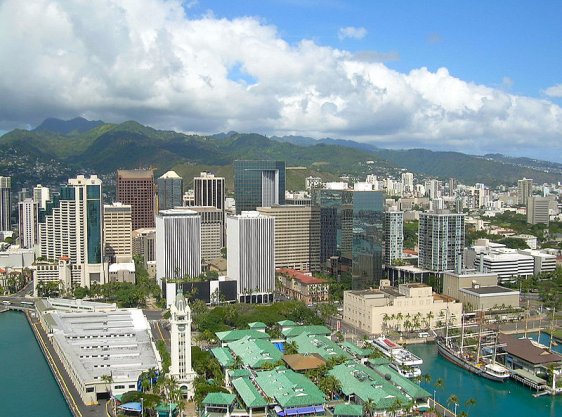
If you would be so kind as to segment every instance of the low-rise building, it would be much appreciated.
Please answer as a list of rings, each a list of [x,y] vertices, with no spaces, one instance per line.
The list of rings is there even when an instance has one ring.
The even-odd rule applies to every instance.
[[[412,283],[408,284],[400,284],[398,288],[384,287],[377,289],[344,292],[343,309],[343,322],[370,334],[382,334],[387,327],[392,327],[401,330],[432,327],[436,326],[437,322],[442,320],[448,310],[453,322],[458,321],[462,313],[462,305],[451,297],[433,293],[430,286],[419,283]]]
[[[135,283],[136,277],[135,262],[128,262],[126,263],[115,263],[109,265],[109,282],[126,282]]]
[[[299,271],[291,269],[282,268],[277,270],[277,275],[280,292],[291,298],[302,301],[307,304],[318,302],[328,301],[329,297],[329,283],[326,279],[313,277],[311,273]]]

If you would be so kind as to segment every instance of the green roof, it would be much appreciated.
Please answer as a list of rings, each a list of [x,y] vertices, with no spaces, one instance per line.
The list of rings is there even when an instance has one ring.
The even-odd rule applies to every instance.
[[[286,329],[281,333],[287,338],[291,337],[295,337],[303,333],[307,333],[315,335],[330,335],[331,331],[325,326],[319,325],[311,325],[309,326],[298,326],[290,329]]]
[[[347,341],[342,344],[343,348],[353,355],[360,358],[368,357],[369,355],[373,353],[373,350],[368,348],[360,348],[355,344]]]
[[[336,343],[325,336],[316,334],[303,333],[295,337],[287,338],[287,343],[294,342],[298,345],[298,353],[303,354],[318,354],[325,360],[342,356],[350,360],[351,356]]]
[[[269,340],[257,339],[253,339],[249,337],[246,337],[227,344],[227,347],[238,357],[242,360],[243,364],[254,369],[261,368],[266,363],[274,363],[282,359],[283,354]]]
[[[223,405],[228,406],[232,404],[237,397],[233,394],[218,392],[207,393],[209,394],[203,399],[203,404],[208,405]]]
[[[375,358],[369,359],[369,361],[370,363],[376,366],[382,365],[386,365],[391,363],[390,359],[386,357],[377,357],[379,358]]]
[[[298,326],[296,325],[298,324],[291,320],[284,320],[277,322],[277,324],[283,327],[291,327]]]
[[[328,373],[340,381],[343,393],[347,396],[355,395],[360,401],[365,402],[371,400],[375,403],[375,407],[379,410],[388,409],[393,406],[396,400],[399,400],[404,406],[412,401],[390,382],[386,381],[384,377],[380,375],[373,370],[353,361],[349,361],[343,364],[336,366]]]
[[[167,414],[171,408],[172,411],[176,410],[177,406],[177,404],[175,403],[161,403],[156,407],[156,411],[159,413],[163,412]],[[207,394],[210,395],[212,394]]]
[[[253,323],[248,323],[249,328],[252,329],[263,329],[267,328],[266,324],[262,322],[251,322]]]
[[[258,331],[251,329],[246,330],[232,330],[221,332],[217,332],[216,335],[221,342],[226,343],[235,341],[241,339],[245,337],[250,337],[256,339],[268,339],[270,338],[268,334],[263,332]]]
[[[256,382],[267,396],[275,399],[275,402],[284,408],[320,405],[325,404],[325,395],[319,388],[303,375],[286,368],[282,367],[273,370],[257,372],[255,379]]]
[[[251,380],[247,377],[237,378],[231,381],[234,388],[240,397],[247,408],[260,408],[264,407],[268,405],[268,401],[264,398],[253,384]]]
[[[229,349],[221,347],[217,347],[217,348],[210,349],[212,353],[218,361],[221,366],[226,368],[232,366],[234,363],[234,359]]]
[[[334,416],[337,417],[359,416],[363,416],[363,409],[361,405],[353,404],[336,404],[334,411]]]
[[[386,379],[385,375],[390,375],[391,377],[390,382],[402,388],[405,393],[414,399],[423,399],[431,397],[431,394],[420,386],[409,379],[401,375],[387,364],[379,364],[381,365],[375,366],[374,370]]]
[[[241,377],[250,376],[251,375],[251,371],[245,368],[241,369],[230,369],[227,371],[229,376],[231,380],[237,378]]]

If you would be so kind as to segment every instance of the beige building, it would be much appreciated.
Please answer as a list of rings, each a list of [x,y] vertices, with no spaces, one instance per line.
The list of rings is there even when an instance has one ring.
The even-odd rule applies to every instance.
[[[110,256],[112,262],[130,262],[132,259],[132,215],[131,206],[120,203],[114,203],[111,205],[104,205],[104,216],[103,220],[104,228],[104,239],[105,255]]]
[[[544,224],[549,225],[549,213],[550,199],[536,196],[528,197],[527,204],[527,223],[532,224]]]
[[[443,293],[460,301],[463,305],[465,310],[473,311],[476,310],[488,310],[496,306],[519,307],[519,292],[503,287],[497,285],[498,279],[498,275],[494,273],[487,273],[474,270],[463,270],[460,274],[452,271],[448,271],[443,274]]]
[[[279,290],[288,297],[302,301],[307,304],[318,302],[328,301],[329,297],[329,282],[321,278],[313,277],[312,274],[290,269],[283,268],[277,270],[277,281],[279,285]]]
[[[309,271],[318,271],[320,268],[320,209],[316,207],[280,205],[269,207],[261,207],[256,209],[259,213],[275,218],[275,264],[276,268],[288,268]]]
[[[380,289],[374,289],[355,291],[345,291],[343,305],[343,322],[370,334],[379,334],[384,333],[385,329],[391,327],[399,330],[432,328],[445,321],[447,314],[452,324],[458,323],[462,313],[462,304],[457,302],[453,298],[433,293],[430,286],[419,283],[400,284],[398,288],[382,286],[383,280]]]
[[[207,261],[217,258],[221,256],[222,243],[224,242],[224,215],[223,211],[215,207],[209,206],[191,206],[190,209],[198,213],[201,217],[201,258]]]

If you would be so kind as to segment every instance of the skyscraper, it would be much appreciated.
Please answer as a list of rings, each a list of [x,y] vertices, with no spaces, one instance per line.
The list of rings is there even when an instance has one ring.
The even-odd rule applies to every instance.
[[[67,259],[74,270],[72,282],[65,285],[90,287],[93,282],[106,283],[106,273],[102,258],[103,251],[102,230],[103,225],[102,198],[102,181],[93,174],[89,179],[80,174],[77,178],[69,179],[66,186],[61,187],[60,193],[53,201],[48,203],[46,211],[41,213],[42,220],[39,225],[40,255],[49,260]]]
[[[409,172],[406,172],[401,174],[402,186],[402,190],[404,194],[410,195],[413,193],[414,189],[414,185],[413,181],[414,179],[413,174]]]
[[[144,228],[154,227],[155,188],[152,170],[142,170],[117,170],[117,176],[116,191],[117,201],[131,206],[132,212],[132,226],[133,230]]]
[[[536,196],[531,196],[533,197],[528,197],[527,206],[527,223],[532,224],[544,224],[549,225],[549,213],[550,199]]]
[[[532,194],[533,180],[524,178],[518,181],[517,198],[517,205],[527,205],[528,199]]]
[[[284,267],[298,270],[315,271],[320,270],[320,208],[316,207],[284,205],[286,206],[261,207],[256,210],[260,213],[275,218],[275,264],[276,268],[280,268]]]
[[[384,261],[386,265],[391,265],[394,260],[402,258],[404,234],[403,233],[403,221],[404,213],[401,211],[387,211],[384,215]]]
[[[160,211],[156,217],[156,276],[159,284],[166,278],[198,277],[201,273],[201,217],[196,212],[186,208],[176,208]]]
[[[104,213],[103,222],[105,255],[111,258],[111,262],[132,262],[132,229],[131,206],[120,203],[114,203],[111,205],[104,205]]]
[[[39,208],[40,209],[44,209],[46,208],[46,204],[50,199],[50,190],[48,187],[44,187],[40,184],[37,185],[37,186],[33,188],[33,200],[38,204]]]
[[[234,170],[236,213],[239,214],[243,211],[252,211],[259,207],[269,207],[276,204],[285,205],[285,161],[259,160],[238,160],[234,162]]]
[[[214,174],[206,172],[201,172],[199,177],[194,177],[194,200],[195,206],[208,207],[215,207],[220,211],[223,230],[220,236],[220,243],[221,247],[225,247],[225,235],[224,231],[225,215],[225,178],[221,177],[215,177]]]
[[[189,209],[194,211],[201,216],[201,258],[207,261],[218,258],[222,256],[221,251],[224,245],[224,221],[223,212],[218,208],[210,206],[190,206]]]
[[[30,198],[28,198],[18,203],[18,218],[20,246],[23,248],[33,248],[38,241],[38,205]]]
[[[420,213],[418,237],[419,254],[418,263],[419,267],[438,272],[449,270],[454,270],[458,267],[462,267],[462,258],[465,241],[465,214],[451,213],[443,211],[437,212]]]
[[[11,230],[11,177],[0,176],[0,231],[7,231]]]
[[[173,171],[168,171],[157,179],[158,199],[158,209],[161,210],[171,209],[175,207],[182,207],[183,187],[183,178]]]
[[[192,368],[191,351],[192,344],[191,331],[191,325],[192,321],[191,314],[191,310],[182,293],[175,297],[175,303],[171,305],[170,309],[171,341],[171,355],[170,374],[176,380],[183,395],[189,399],[193,397],[194,393],[194,382],[196,375]]]
[[[227,217],[227,274],[229,278],[237,281],[238,297],[241,302],[262,303],[272,301],[275,287],[275,218],[262,215],[255,211],[243,212],[239,215]]]

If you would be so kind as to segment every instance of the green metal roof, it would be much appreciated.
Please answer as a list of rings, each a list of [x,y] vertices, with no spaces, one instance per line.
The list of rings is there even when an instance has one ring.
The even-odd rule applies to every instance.
[[[404,406],[412,401],[396,387],[379,374],[363,365],[352,361],[349,361],[343,364],[336,366],[328,373],[340,381],[343,393],[347,396],[354,395],[363,402],[367,402],[370,398],[375,404],[376,409],[381,410],[391,408],[398,399]]]
[[[218,392],[214,392],[212,393],[208,393],[206,397],[204,398],[203,403],[205,405],[221,405],[228,406],[232,404],[237,397],[233,394]]]
[[[231,380],[237,378],[241,377],[250,376],[251,375],[251,371],[245,368],[241,369],[230,369],[227,371],[229,376]]]
[[[334,416],[337,417],[359,416],[363,416],[363,409],[361,405],[353,404],[336,404],[334,411]]]
[[[331,331],[325,326],[319,325],[311,325],[309,326],[298,326],[290,329],[286,329],[281,333],[287,338],[291,337],[295,337],[303,333],[307,333],[315,335],[330,335]]]
[[[262,322],[251,322],[253,323],[248,323],[248,327],[251,329],[263,329],[267,328],[266,324]]]
[[[275,398],[275,402],[284,408],[319,405],[325,404],[325,395],[319,388],[303,375],[286,368],[282,367],[269,371],[262,371],[257,373],[255,381],[269,398]]]
[[[216,335],[221,342],[226,343],[234,341],[239,340],[245,337],[250,337],[256,339],[268,339],[271,337],[266,333],[262,332],[251,329],[245,330],[233,330],[221,332],[217,332]]]
[[[390,364],[391,362],[389,358],[385,357],[377,357],[379,358],[375,358],[369,359],[369,362],[375,366]]]
[[[431,394],[420,386],[409,379],[401,375],[393,369],[387,364],[382,364],[375,367],[374,370],[382,376],[389,375],[391,376],[390,382],[402,388],[405,393],[414,399],[423,399],[431,397]]]
[[[221,347],[217,347],[212,349],[211,350],[212,353],[218,361],[221,366],[226,368],[232,366],[234,363],[234,359],[229,349]]]
[[[269,340],[257,339],[253,339],[249,337],[245,337],[241,339],[227,344],[227,347],[237,356],[242,360],[243,364],[254,369],[261,368],[266,363],[274,363],[282,359],[283,354]]]
[[[176,410],[177,406],[177,404],[175,403],[161,403],[156,407],[156,411],[159,413],[167,413],[171,410],[170,409],[173,411]],[[212,394],[207,394],[210,395]]]
[[[298,349],[298,353],[305,354],[312,354],[314,353],[319,355],[325,360],[342,356],[347,359],[351,359],[351,355],[345,351],[336,343],[325,336],[316,334],[302,333],[300,335],[293,337],[287,339],[287,343],[294,342],[297,344]]]
[[[251,380],[247,377],[237,378],[231,381],[234,388],[240,397],[247,408],[260,408],[264,407],[268,405],[268,401],[264,398],[253,384]]]
[[[360,358],[368,357],[371,353],[372,355],[373,350],[368,348],[361,348],[356,345],[356,344],[346,341],[342,344],[342,345],[344,349],[345,349],[353,355]]]
[[[298,326],[296,325],[298,324],[291,320],[284,320],[277,322],[277,324],[283,327]]]

